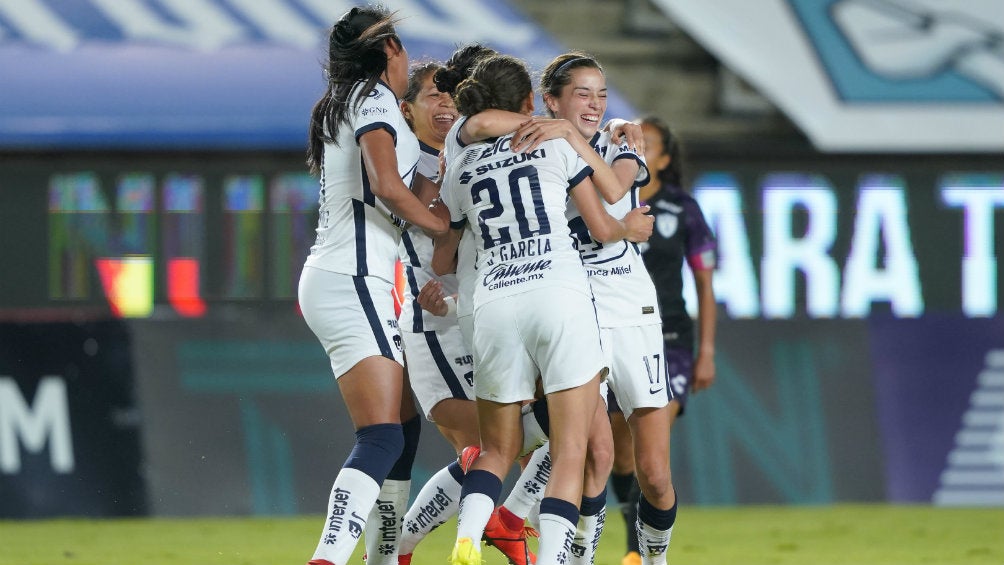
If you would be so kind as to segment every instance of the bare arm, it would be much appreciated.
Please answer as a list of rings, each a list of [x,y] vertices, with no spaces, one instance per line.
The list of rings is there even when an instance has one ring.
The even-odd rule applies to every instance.
[[[633,184],[633,177],[630,183],[623,183],[614,171],[585,139],[577,135],[568,140],[573,148],[593,170],[591,178],[596,189],[607,203],[613,204],[621,199],[627,192]]]
[[[431,180],[420,173],[416,173],[412,191],[422,204],[429,207],[439,195],[440,191],[440,183]]]
[[[463,234],[463,229],[450,228],[446,233],[441,236],[434,238],[434,250],[431,265],[434,273],[440,276],[455,272],[457,267],[457,253],[460,241]]]
[[[359,140],[363,161],[373,194],[384,202],[393,214],[430,233],[436,234],[447,232],[448,223],[437,217],[411,191],[402,181],[397,168],[397,158],[391,133],[384,129],[375,129],[362,135]]]
[[[619,220],[609,215],[603,206],[590,179],[586,178],[572,189],[570,193],[593,239],[606,243],[629,239],[637,242],[647,240],[651,234],[654,218],[645,214],[649,207],[635,208],[623,220]]]
[[[713,270],[708,269],[693,270],[698,299],[699,348],[694,368],[693,390],[695,393],[711,386],[715,379],[715,364],[714,360],[715,340],[715,329],[717,310],[712,281]]]
[[[490,109],[471,116],[466,120],[461,129],[460,136],[462,142],[468,144],[494,137],[505,135],[513,132],[529,119],[527,115],[496,109]]]

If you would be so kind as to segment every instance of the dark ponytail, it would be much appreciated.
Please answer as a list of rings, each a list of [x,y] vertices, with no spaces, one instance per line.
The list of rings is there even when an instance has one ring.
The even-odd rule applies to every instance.
[[[337,134],[341,125],[347,123],[350,106],[349,96],[357,82],[366,80],[360,92],[366,93],[372,90],[387,67],[387,57],[384,47],[389,40],[400,47],[401,43],[395,31],[393,16],[383,7],[354,7],[340,18],[329,33],[328,60],[325,69],[327,90],[314,106],[311,115],[308,137],[307,163],[313,173],[319,172],[323,159],[324,142],[337,143]],[[360,103],[361,97],[356,99],[356,104]]]

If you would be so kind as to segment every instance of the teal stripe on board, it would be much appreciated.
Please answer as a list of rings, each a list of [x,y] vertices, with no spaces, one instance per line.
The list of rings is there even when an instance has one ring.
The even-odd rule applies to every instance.
[[[713,393],[695,397],[688,406],[687,419],[695,418],[681,427],[687,443],[696,499],[699,504],[735,504],[739,502],[735,477],[737,473],[759,473],[774,487],[784,500],[790,503],[830,503],[834,496],[821,394],[819,365],[826,353],[809,342],[777,342],[772,349],[775,401],[763,402],[739,369],[723,354],[716,359],[718,379]],[[735,453],[737,447],[747,454],[754,465],[753,469],[736,469]]]
[[[290,393],[323,392],[335,390],[335,380],[330,372],[305,374],[290,371],[279,374],[254,374],[246,372],[233,373],[183,372],[181,376],[182,386],[188,390],[204,393],[232,393],[236,392],[247,393],[261,392],[270,393]]]
[[[177,354],[181,385],[188,390],[204,393],[307,393],[331,391],[335,390],[335,381],[330,372],[328,360],[318,344],[304,342],[246,341],[188,341],[178,346]]]
[[[219,361],[225,360],[244,361],[253,361],[265,359],[280,359],[292,361],[303,361],[321,359],[325,358],[323,350],[317,342],[282,342],[261,340],[250,341],[201,340],[182,342],[178,348],[179,359]]]
[[[240,403],[244,431],[247,462],[253,515],[291,515],[296,513],[296,499],[293,484],[292,450],[287,439],[280,429],[265,419],[253,401],[242,399]]]

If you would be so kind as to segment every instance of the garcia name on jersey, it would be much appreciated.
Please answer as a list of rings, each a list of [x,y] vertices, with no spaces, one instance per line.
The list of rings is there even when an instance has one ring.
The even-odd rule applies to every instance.
[[[474,291],[474,305],[539,288],[559,286],[588,294],[583,267],[571,243],[570,233],[564,218],[568,191],[592,172],[565,140],[551,140],[529,153],[515,154],[510,151],[511,134],[466,147],[452,163],[448,163],[443,199],[450,210],[453,226],[470,225],[475,236],[477,280]]]

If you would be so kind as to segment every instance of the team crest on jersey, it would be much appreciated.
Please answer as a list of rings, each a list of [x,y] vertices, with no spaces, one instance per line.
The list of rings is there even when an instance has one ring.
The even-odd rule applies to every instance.
[[[678,226],[678,217],[672,214],[658,214],[655,219],[655,226],[660,235],[664,238],[669,238],[676,233]]]

